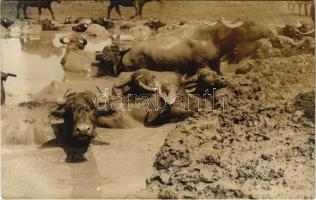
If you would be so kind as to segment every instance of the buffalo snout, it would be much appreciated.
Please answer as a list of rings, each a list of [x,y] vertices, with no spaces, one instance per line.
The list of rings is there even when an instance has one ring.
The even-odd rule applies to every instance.
[[[86,136],[92,138],[96,135],[93,132],[93,128],[92,124],[84,123],[80,123],[75,126],[75,130],[73,136],[82,137],[83,139],[83,136]]]

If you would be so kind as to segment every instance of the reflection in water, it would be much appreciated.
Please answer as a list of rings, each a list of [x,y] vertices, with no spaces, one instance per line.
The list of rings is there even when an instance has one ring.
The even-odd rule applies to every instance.
[[[70,196],[72,198],[92,198],[96,199],[97,198],[101,198],[102,193],[99,186],[100,186],[106,182],[105,178],[101,176],[100,172],[99,172],[95,158],[94,154],[95,153],[90,150],[88,155],[88,161],[84,163],[79,164],[79,165],[75,163],[73,164],[69,164],[72,166],[70,170],[71,178],[72,178],[71,182],[72,188]]]
[[[35,54],[40,56],[43,58],[47,58],[53,56],[61,56],[62,54],[63,53],[61,48],[55,47],[53,43],[52,42],[52,36],[47,34],[42,34],[36,38],[26,37],[27,38],[22,38],[20,39],[21,47],[22,51],[29,54]]]
[[[30,100],[30,95],[38,92],[46,85],[50,83],[54,80],[61,81],[64,76],[64,72],[60,64],[62,53],[54,48],[52,43],[47,43],[38,41],[38,49],[36,49],[36,42],[29,39],[25,40],[21,43],[21,40],[17,38],[13,38],[9,39],[0,39],[2,56],[2,71],[18,74],[15,79],[8,80],[5,84],[7,94],[7,100],[6,104],[16,104],[20,102]],[[46,57],[49,53],[50,57]],[[46,41],[50,39],[47,37]]]

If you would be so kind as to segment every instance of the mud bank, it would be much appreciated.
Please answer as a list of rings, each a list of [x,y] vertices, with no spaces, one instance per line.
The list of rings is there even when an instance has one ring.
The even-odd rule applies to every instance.
[[[256,60],[240,65],[239,69],[245,67],[252,69],[242,74],[236,74],[231,77],[229,86],[216,91],[217,103],[221,104],[220,97],[225,97],[225,109],[199,115],[198,117],[189,119],[177,126],[175,130],[169,133],[157,156],[154,164],[156,171],[147,181],[148,187],[146,192],[155,193],[157,198],[313,198],[314,170],[314,106],[315,100],[314,89],[314,58],[311,54],[286,58],[275,58],[267,60]]]

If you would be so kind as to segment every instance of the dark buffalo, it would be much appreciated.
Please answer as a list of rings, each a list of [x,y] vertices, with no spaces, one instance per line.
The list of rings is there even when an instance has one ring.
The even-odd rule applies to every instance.
[[[312,30],[308,30],[308,26],[305,24],[287,24],[283,26],[277,28],[277,31],[278,35],[282,35],[293,39],[301,39],[305,36],[313,36],[314,34],[314,29]]]
[[[113,65],[118,68],[113,70],[114,72],[129,71],[134,71],[140,68],[144,68],[157,71],[173,71],[181,73],[195,74],[198,69],[205,67],[210,68],[219,73],[220,73],[220,63],[224,58],[231,63],[237,63],[243,58],[248,56],[258,48],[258,39],[267,38],[272,35],[272,31],[268,28],[250,21],[232,23],[223,19],[220,23],[209,25],[203,25],[196,27],[184,27],[171,31],[164,36],[158,37],[142,42],[140,42],[131,47],[131,49],[121,57],[120,64]],[[113,66],[105,66],[108,68],[113,68]]]
[[[45,31],[55,31],[60,30],[60,27],[59,27],[52,23],[52,21],[48,19],[45,19],[42,23],[42,30]]]
[[[206,91],[213,92],[213,90],[222,89],[220,88],[226,87],[229,83],[227,79],[223,76],[220,76],[215,72],[211,70],[206,68],[203,68],[198,70],[198,72],[194,75],[188,78],[185,74],[181,79],[181,85],[186,89],[188,93],[192,93],[201,95],[205,94]]]
[[[19,10],[22,7],[24,15],[25,20],[26,19],[28,18],[26,12],[27,7],[38,7],[39,17],[41,17],[41,9],[48,9],[51,14],[53,19],[55,20],[55,17],[53,11],[51,7],[52,2],[55,1],[59,3],[61,3],[61,0],[18,0],[17,7],[17,16],[15,17],[19,18],[20,17]]]
[[[97,18],[93,18],[91,19],[92,23],[98,24],[106,28],[106,29],[110,29],[114,27],[115,25],[111,20],[107,19],[104,17],[99,17]]]
[[[67,156],[65,162],[81,162],[87,160],[82,156],[87,150],[89,146],[92,139],[96,136],[95,127],[96,127],[97,113],[94,103],[95,96],[92,92],[70,93],[65,94],[63,98],[57,100],[58,107],[50,113],[51,117],[51,123],[53,124],[53,128],[56,134],[59,145],[64,148],[65,152]]]
[[[144,5],[153,0],[111,0],[110,3],[110,5],[108,7],[108,19],[110,19],[110,14],[113,8],[115,8],[116,11],[121,18],[121,19],[125,19],[124,18],[121,14],[120,9],[120,5],[126,7],[134,7],[135,9],[135,15],[131,18],[133,18],[139,15],[141,19],[142,17],[142,10]],[[161,2],[161,0],[156,0],[157,2]]]
[[[152,93],[157,92],[158,88],[157,84],[156,83],[155,76],[148,70],[144,69],[140,69],[140,70],[135,71],[128,80],[124,81],[119,84],[114,85],[112,89],[114,95],[119,95],[119,94],[123,95],[130,94],[135,94],[140,95],[138,94]],[[120,92],[117,91],[120,90]]]

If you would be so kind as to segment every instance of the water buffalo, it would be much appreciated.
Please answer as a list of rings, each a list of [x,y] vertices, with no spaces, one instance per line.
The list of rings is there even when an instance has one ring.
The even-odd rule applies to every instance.
[[[95,99],[95,95],[91,92],[82,92],[78,93],[68,92],[61,98],[56,101],[58,107],[51,111],[50,115],[51,119],[50,121],[57,137],[56,138],[61,147],[63,147],[65,152],[67,156],[65,162],[82,162],[86,160],[83,155],[87,150],[89,146],[91,141],[96,135],[95,129],[96,125],[96,121],[97,113],[93,101]]]
[[[81,73],[88,75],[91,75],[91,69],[94,65],[95,61],[95,57],[96,55],[92,52],[83,51],[83,50],[87,43],[87,40],[81,36],[77,37],[64,37],[60,39],[60,42],[67,45],[66,50],[66,52],[61,61],[64,70],[68,72]]]
[[[131,18],[133,18],[139,15],[141,19],[142,17],[142,10],[144,5],[148,2],[153,1],[151,0],[111,0],[110,3],[110,5],[108,7],[108,12],[107,16],[109,20],[110,18],[110,14],[113,8],[115,8],[116,11],[122,20],[123,19],[125,18],[121,15],[120,8],[120,4],[121,6],[130,7],[134,7],[135,9],[135,15]],[[156,1],[161,3],[161,0],[156,0]]]
[[[166,36],[156,37],[143,42],[136,43],[130,50],[121,55],[120,64],[115,64],[114,72],[129,71],[133,71],[142,68],[159,71],[173,71],[181,73],[195,74],[198,68],[209,67],[220,74],[220,61],[225,58],[230,63],[236,63],[256,50],[259,39],[271,37],[272,32],[270,29],[250,21],[232,23],[222,19],[220,23],[209,25],[204,25],[180,28],[166,33]],[[111,68],[114,66],[105,66]]]
[[[194,75],[188,78],[185,74],[181,79],[181,85],[186,89],[188,93],[192,93],[201,95],[205,94],[206,91],[212,92],[213,90],[220,89],[227,86],[229,83],[227,79],[223,76],[220,76],[215,72],[211,70],[206,68],[203,68],[198,70],[198,72]]]
[[[117,95],[122,94],[122,95],[131,94],[135,94],[140,95],[138,94],[152,93],[157,92],[158,88],[157,84],[156,83],[155,77],[149,70],[143,69],[141,69],[134,72],[129,79],[124,81],[119,84],[114,85],[112,89],[113,93],[113,94]],[[120,90],[120,92],[117,91]]]
[[[99,126],[110,128],[135,128],[141,125],[150,126],[154,126],[161,125],[166,123],[180,121],[187,117],[192,115],[194,111],[199,109],[199,98],[189,94],[182,88],[166,82],[158,83],[157,88],[151,88],[150,91],[145,91],[143,94],[134,96],[133,93],[121,95],[113,95],[109,100],[108,108],[106,114],[99,117],[97,121]],[[154,89],[157,93],[152,93]]]
[[[55,25],[56,24],[52,23],[52,21],[48,19],[45,19],[42,23],[42,30],[45,31],[55,31],[60,30],[60,27]]]
[[[276,28],[278,29],[276,30],[278,35],[282,35],[293,39],[301,39],[305,36],[313,36],[314,34],[314,29],[312,30],[308,30],[308,26],[306,24],[302,24],[299,23],[295,24],[285,24],[284,26],[280,26]]]
[[[71,93],[57,100],[58,107],[51,112],[51,124],[58,124],[58,131],[63,134],[57,134],[61,143],[69,145],[71,148],[81,146],[85,148],[66,152],[68,159],[76,158],[80,158],[87,149],[88,143],[96,134],[94,130],[96,126],[110,128],[127,128],[138,127],[141,125],[150,126],[159,125],[173,121],[178,121],[192,114],[197,109],[198,101],[196,97],[188,95],[183,89],[171,84],[162,84],[158,86],[158,92],[154,95],[144,95],[130,101],[123,96],[101,95],[97,95],[89,91]],[[56,130],[56,126],[53,128]]]
[[[110,29],[114,27],[115,26],[114,22],[110,21],[112,20],[107,19],[104,17],[99,17],[97,18],[93,18],[91,19],[92,23],[98,24],[102,26],[107,29]]]
[[[26,12],[27,7],[37,7],[38,9],[39,15],[39,19],[41,16],[41,8],[48,9],[51,14],[53,19],[55,20],[55,17],[53,11],[51,7],[51,3],[54,1],[61,3],[61,0],[18,0],[17,7],[17,14],[16,18],[20,18],[19,9],[22,7],[24,15],[25,20],[26,19],[28,18]]]

